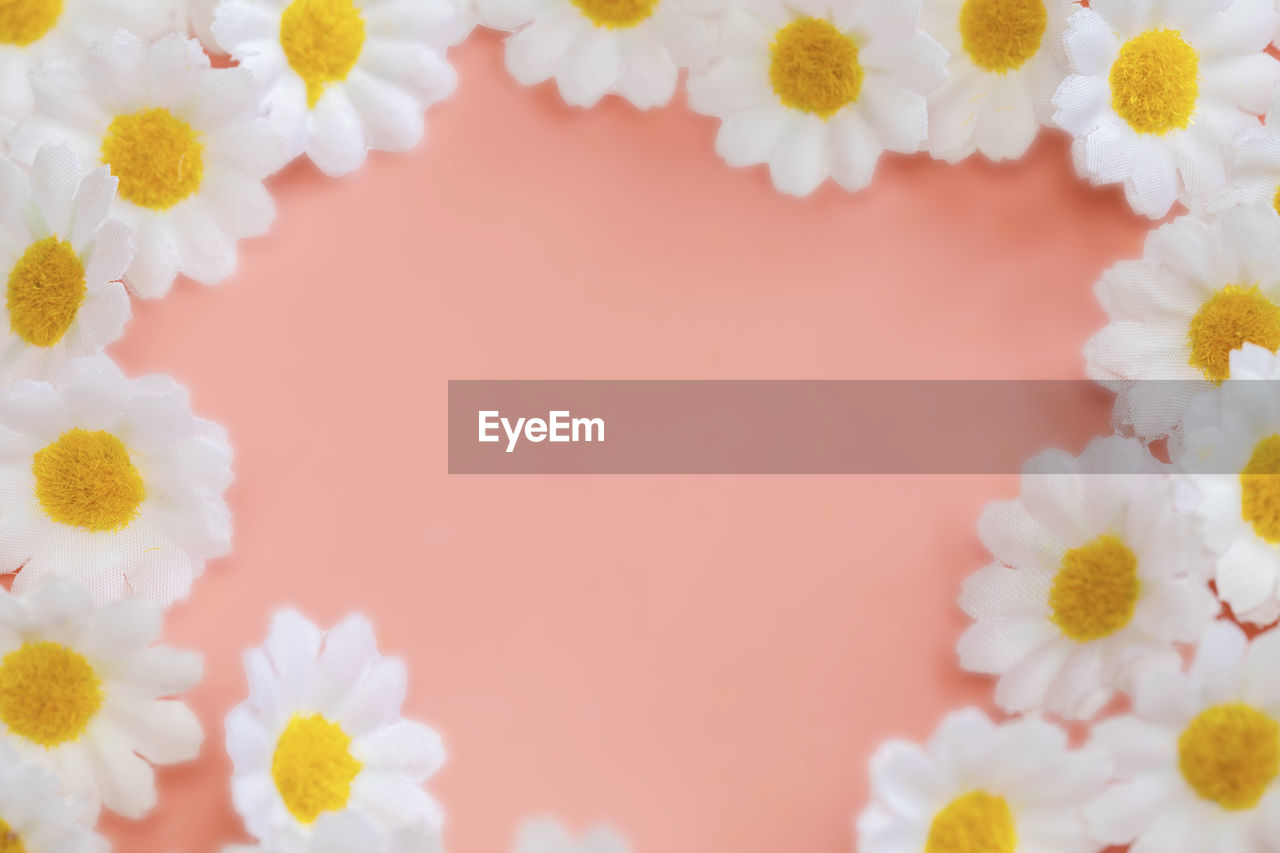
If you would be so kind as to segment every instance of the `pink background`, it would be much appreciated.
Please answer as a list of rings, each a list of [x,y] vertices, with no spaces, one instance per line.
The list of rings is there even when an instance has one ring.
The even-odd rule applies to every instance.
[[[145,822],[105,821],[117,846],[132,853],[203,853],[244,837],[230,804],[221,719],[246,691],[238,654],[263,639],[271,610],[292,603],[326,626],[355,608],[375,619],[384,651],[405,657],[413,674],[406,712],[443,732],[451,760],[429,786],[448,809],[447,845],[456,853],[505,851],[521,818],[554,811],[578,826],[606,817],[649,853],[849,851],[851,821],[866,801],[866,759],[885,736],[925,737],[949,707],[989,702],[991,682],[958,672],[952,647],[965,622],[953,604],[960,580],[986,559],[972,529],[983,503],[1015,492],[1015,478],[682,477],[452,478],[446,474],[446,381],[451,378],[637,378],[1080,377],[1082,343],[1103,321],[1090,287],[1109,262],[1138,254],[1145,229],[1116,192],[1096,192],[1074,179],[1064,139],[1045,135],[1022,163],[1000,167],[887,157],[872,189],[852,197],[828,186],[805,202],[776,195],[763,170],[730,170],[714,155],[715,122],[674,107],[645,114],[613,101],[585,113],[564,107],[551,85],[523,90],[504,72],[500,38],[480,32],[453,54],[462,81],[455,97],[431,111],[428,142],[408,155],[376,155],[352,179],[333,181],[298,163],[270,183],[280,209],[272,235],[243,245],[239,275],[212,291],[185,282],[159,304],[142,304],[115,353],[131,373],[169,372],[189,385],[197,412],[228,426],[236,450],[235,555],[211,564],[190,601],[171,610],[167,640],[206,653],[206,679],[189,697],[207,729],[199,761],[160,772],[161,804]]]

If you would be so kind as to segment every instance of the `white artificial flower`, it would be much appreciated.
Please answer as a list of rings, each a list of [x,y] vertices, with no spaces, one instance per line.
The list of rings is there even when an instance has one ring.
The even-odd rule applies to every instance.
[[[198,654],[153,645],[160,635],[162,616],[159,606],[136,598],[96,606],[87,592],[66,580],[51,580],[22,595],[0,592],[0,737],[24,760],[54,773],[66,795],[82,799],[93,817],[101,805],[131,819],[143,816],[155,805],[157,797],[153,767],[191,760],[196,756],[203,737],[199,722],[187,706],[173,698],[199,682],[202,666]]]
[[[1264,204],[1230,211],[1222,217],[1208,220],[1186,215],[1148,235],[1142,260],[1120,262],[1102,275],[1095,292],[1111,322],[1085,345],[1087,374],[1118,393],[1115,421],[1130,426],[1142,438],[1158,438],[1172,431],[1195,395],[1230,377],[1230,354],[1245,343],[1256,343],[1273,351],[1280,347],[1280,219]]]
[[[1105,755],[1095,750],[1069,750],[1065,731],[1033,716],[997,725],[976,709],[966,709],[947,716],[926,748],[905,741],[889,741],[878,750],[870,764],[872,802],[857,821],[858,853],[988,853],[1094,853],[1104,846],[1088,839],[1079,808],[1102,790],[1110,771]]]
[[[955,163],[977,152],[994,161],[1019,158],[1025,153],[1043,125],[1051,125],[1053,96],[1066,74],[1066,60],[1062,42],[1068,13],[1075,5],[1069,0],[926,0],[920,26],[950,53],[947,79],[929,95],[929,151],[933,157]]]
[[[18,121],[31,112],[34,102],[28,75],[44,61],[78,58],[91,43],[108,37],[121,28],[130,31],[147,41],[178,28],[181,24],[183,0],[12,0],[0,4],[0,115]]]
[[[768,163],[774,185],[783,192],[801,196],[812,193],[828,176],[850,191],[867,186],[883,151],[918,152],[927,140],[927,96],[946,76],[947,51],[917,27],[921,0],[802,0],[788,5],[774,0],[745,0],[724,12],[719,55],[706,72],[692,74],[688,82],[690,109],[722,119],[715,148],[728,164],[736,167]]]
[[[520,827],[512,853],[630,853],[630,845],[615,829],[605,824],[596,825],[585,832],[580,839],[575,837],[558,821],[553,818],[538,818],[528,820]]]
[[[106,840],[82,824],[72,802],[65,798],[53,777],[33,765],[24,763],[7,744],[0,742],[0,843],[0,849],[8,853],[105,853],[110,849]]]
[[[185,597],[207,559],[229,551],[230,517],[222,495],[231,479],[231,453],[223,428],[192,416],[185,390],[166,375],[127,379],[106,356],[72,361],[52,383],[23,380],[0,392],[0,572],[18,572],[13,589],[22,592],[48,576],[74,577],[100,601],[135,595],[166,605]]]
[[[236,265],[236,240],[265,233],[274,216],[274,204],[260,181],[283,166],[288,159],[285,143],[267,119],[260,116],[261,94],[250,73],[240,68],[213,68],[197,41],[172,34],[148,46],[130,33],[119,32],[107,41],[96,43],[79,64],[51,63],[32,74],[37,109],[9,135],[12,155],[28,163],[43,143],[67,141],[88,167],[105,162],[120,181],[111,213],[134,229],[137,251],[126,275],[126,283],[140,297],[151,298],[166,294],[178,272],[207,285],[230,276]]]
[[[1224,162],[1226,149],[1238,134],[1256,125],[1280,76],[1280,62],[1265,52],[1280,19],[1273,0],[1098,0],[1072,14],[1065,39],[1071,72],[1054,97],[1055,121],[1075,137],[1073,152],[1078,172],[1097,184],[1121,183],[1134,211],[1156,219],[1164,216],[1179,198],[1185,202],[1215,191],[1225,184]]]
[[[1199,208],[1210,214],[1216,214],[1238,205],[1267,204],[1280,214],[1280,87],[1274,92],[1263,125],[1247,129],[1235,139],[1228,152],[1227,184],[1222,188],[1201,199],[1191,199],[1192,209]]]
[[[233,845],[223,848],[222,853],[438,853],[441,849],[438,831],[421,825],[390,829],[382,828],[369,819],[355,812],[343,811],[320,814],[308,835],[278,831],[273,839],[251,845]]]
[[[444,763],[444,751],[438,734],[427,726],[399,717],[408,678],[402,661],[380,656],[370,624],[361,616],[350,616],[326,633],[292,610],[276,613],[265,645],[244,654],[251,695],[226,718],[227,748],[233,761],[232,796],[251,836],[273,844],[301,844],[320,826],[317,819],[328,813],[355,813],[387,832],[415,826],[437,833],[443,820],[438,805],[424,791],[421,784]]]
[[[679,68],[703,68],[716,47],[714,20],[721,7],[721,0],[476,0],[481,22],[504,29],[519,29],[506,43],[506,67],[523,85],[533,85],[554,77],[564,101],[575,106],[590,107],[606,94],[617,94],[642,109],[666,105],[675,93]]]
[[[1280,357],[1251,343],[1231,354],[1232,380],[1194,400],[1170,443],[1170,455],[1178,470],[1185,473],[1188,487],[1183,498],[1200,521],[1200,535],[1215,558],[1215,578],[1218,594],[1240,619],[1268,625],[1280,615],[1280,472]]]
[[[1175,643],[1194,643],[1221,608],[1208,586],[1209,560],[1188,518],[1177,510],[1170,467],[1157,461],[1137,439],[1111,438],[1094,440],[1078,459],[1060,451],[1046,451],[1033,458],[1024,469],[1019,500],[989,504],[979,523],[979,535],[997,561],[965,580],[960,607],[976,620],[959,641],[960,664],[967,670],[1000,675],[995,701],[1008,712],[1020,712],[1042,707],[1070,719],[1089,719],[1120,690],[1127,690],[1135,673],[1154,664],[1179,661]]]
[[[1280,849],[1280,724],[1280,632],[1269,632],[1248,643],[1241,629],[1226,621],[1215,623],[1202,640],[1188,673],[1176,668],[1147,671],[1139,680],[1132,713],[1100,723],[1093,728],[1091,746],[1107,751],[1115,767],[1115,780],[1084,811],[1091,835],[1106,844],[1132,845],[1132,851],[1168,853],[1272,853]]]
[[[0,327],[5,333],[0,345],[0,388],[20,378],[50,379],[72,358],[95,355],[120,336],[131,312],[128,296],[120,280],[133,254],[132,232],[123,223],[107,217],[117,184],[105,165],[84,175],[75,154],[64,146],[46,146],[38,152],[29,174],[13,162],[0,157],[0,275],[6,283],[6,298],[0,309]]]
[[[449,0],[224,0],[216,7],[213,32],[220,46],[256,77],[265,90],[265,108],[296,154],[305,152],[321,171],[334,176],[350,173],[364,163],[368,149],[406,151],[423,138],[425,108],[449,95],[456,86],[456,74],[443,55],[444,48],[457,34],[459,11]]]

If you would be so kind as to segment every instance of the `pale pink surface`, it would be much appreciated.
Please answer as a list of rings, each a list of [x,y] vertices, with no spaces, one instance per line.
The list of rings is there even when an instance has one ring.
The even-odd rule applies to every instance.
[[[989,702],[991,682],[959,673],[952,649],[965,621],[953,604],[960,580],[986,560],[972,528],[983,503],[1013,493],[1015,478],[450,478],[446,473],[445,386],[449,378],[632,378],[1081,377],[1081,345],[1104,321],[1090,287],[1109,262],[1139,254],[1145,227],[1114,192],[1096,192],[1074,179],[1064,139],[1043,137],[1024,163],[1000,167],[890,157],[871,190],[852,197],[829,187],[805,202],[778,196],[761,170],[728,170],[713,153],[715,123],[675,107],[643,115],[616,101],[586,113],[564,107],[551,87],[522,89],[504,72],[499,38],[480,33],[453,54],[462,78],[457,96],[433,110],[428,142],[407,156],[379,155],[349,180],[331,181],[300,165],[272,182],[280,213],[271,236],[245,244],[238,276],[211,291],[183,282],[160,304],[141,304],[116,354],[130,373],[169,372],[190,386],[197,413],[227,425],[236,450],[235,555],[212,563],[189,601],[171,611],[168,641],[205,651],[207,678],[190,698],[208,731],[200,761],[161,773],[161,805],[144,823],[105,822],[120,849],[136,853],[202,853],[244,836],[230,804],[221,719],[246,694],[239,651],[262,642],[271,610],[292,603],[327,626],[354,609],[375,620],[384,650],[406,658],[413,678],[406,711],[443,731],[451,760],[430,786],[448,809],[447,842],[454,853],[505,852],[518,821],[530,813],[557,812],[578,825],[608,817],[635,841],[638,853],[849,851],[851,820],[866,801],[866,759],[885,736],[925,737],[949,707]]]

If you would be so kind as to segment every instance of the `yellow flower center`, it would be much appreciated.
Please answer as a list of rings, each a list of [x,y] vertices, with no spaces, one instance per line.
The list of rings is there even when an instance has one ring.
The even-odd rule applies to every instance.
[[[1280,214],[1280,186],[1278,186],[1274,195],[1272,199],[1273,208],[1276,210],[1277,214]]]
[[[12,332],[30,345],[45,347],[52,346],[60,340],[74,321],[87,293],[84,265],[69,243],[50,236],[30,245],[11,270],[7,284],[7,307]]]
[[[78,652],[54,642],[38,641],[26,643],[0,660],[0,720],[15,734],[42,746],[51,747],[75,740],[82,734],[101,708],[104,700],[103,684],[90,663]]]
[[[352,784],[363,765],[350,754],[351,739],[338,724],[329,721],[319,714],[294,716],[279,738],[272,762],[272,777],[287,808],[296,819],[305,824],[311,824],[324,812],[344,809],[348,801]]]
[[[925,847],[925,853],[1014,853],[1017,847],[1017,834],[1013,815],[1005,799],[980,791],[974,791],[961,796],[944,807],[933,819]]]
[[[637,25],[650,17],[657,7],[658,0],[572,0],[573,4],[596,26],[610,28],[629,28]]]
[[[0,44],[20,46],[28,45],[42,38],[58,22],[63,10],[63,0],[0,0]]]
[[[27,850],[19,834],[4,820],[0,818],[0,853],[27,853]]]
[[[102,146],[102,158],[119,181],[118,192],[120,197],[136,205],[157,210],[168,209],[197,192],[203,177],[203,148],[199,136],[188,123],[164,108],[151,108],[115,117],[108,127]]]
[[[770,76],[772,87],[784,106],[828,118],[841,108],[859,99],[865,73],[859,62],[859,47],[852,38],[824,19],[802,17],[780,28],[775,35],[771,48]]]
[[[1211,381],[1218,383],[1229,377],[1230,353],[1247,342],[1261,346],[1273,352],[1280,348],[1280,307],[1263,294],[1257,285],[1230,284],[1218,291],[1198,309],[1189,326],[1190,364],[1200,370]]]
[[[1271,543],[1280,543],[1280,475],[1280,439],[1280,435],[1272,435],[1261,440],[1255,447],[1250,459],[1239,476],[1242,490],[1242,518],[1250,523],[1258,536]]]
[[[1272,782],[1280,773],[1280,723],[1243,702],[1213,706],[1201,713],[1185,728],[1178,741],[1180,769],[1186,781],[1199,796],[1232,811],[1248,810],[1256,806]]]
[[[1053,580],[1049,597],[1053,621],[1067,637],[1080,642],[1088,642],[1106,637],[1125,627],[1132,620],[1141,589],[1141,583],[1137,574],[1137,557],[1117,536],[1105,534],[1084,545],[1067,551]]]
[[[119,530],[134,521],[146,494],[145,485],[124,444],[112,434],[104,431],[89,431],[77,428],[66,431],[55,442],[34,453],[32,470],[36,481],[35,493],[41,508],[53,521],[95,532]]]
[[[1138,133],[1162,135],[1172,130],[1187,128],[1195,110],[1199,93],[1199,55],[1176,30],[1156,29],[1145,32],[1123,44],[1110,73],[1113,109]]]
[[[294,0],[285,10],[281,18],[280,42],[289,64],[306,85],[308,106],[314,108],[328,84],[345,80],[359,59],[365,42],[365,22],[353,0]]]
[[[1038,53],[1048,24],[1048,14],[1043,0],[966,0],[960,12],[960,28],[964,50],[978,67],[994,73],[1003,74],[1021,67]]]

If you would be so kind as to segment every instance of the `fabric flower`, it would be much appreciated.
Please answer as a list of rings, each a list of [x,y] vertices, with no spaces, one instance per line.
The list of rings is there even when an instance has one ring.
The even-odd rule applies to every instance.
[[[1231,211],[1218,220],[1183,217],[1148,235],[1143,260],[1121,262],[1104,274],[1095,291],[1111,323],[1086,343],[1087,374],[1118,393],[1116,421],[1131,426],[1141,438],[1158,438],[1171,432],[1195,395],[1230,377],[1230,354],[1245,343],[1255,343],[1273,351],[1280,347],[1280,219],[1265,204]]]
[[[1154,218],[1164,217],[1179,198],[1185,202],[1214,191],[1225,184],[1224,152],[1238,134],[1255,126],[1280,76],[1280,62],[1265,53],[1279,20],[1273,0],[1101,0],[1071,15],[1065,41],[1071,72],[1054,97],[1055,121],[1075,137],[1073,152],[1078,172],[1097,184],[1121,183],[1135,212]]]
[[[379,656],[369,621],[353,615],[325,633],[293,610],[275,614],[265,646],[245,653],[245,664],[250,684],[250,698],[231,712],[226,721],[228,751],[234,764],[232,798],[251,836],[275,844],[300,844],[321,826],[317,818],[330,813],[354,813],[387,832],[417,825],[438,833],[442,820],[439,808],[420,785],[442,765],[445,754],[438,734],[427,726],[399,718],[408,676],[401,660]]]
[[[1062,41],[1069,10],[1075,6],[1068,0],[932,0],[924,4],[921,27],[940,42],[951,55],[948,78],[929,95],[929,151],[933,157],[955,163],[978,151],[991,160],[1016,159],[1026,152],[1042,125],[1052,123],[1051,99],[1067,73]]]
[[[264,234],[274,216],[274,204],[260,181],[283,166],[288,158],[283,140],[266,119],[259,116],[260,93],[250,74],[242,69],[213,67],[197,41],[171,35],[149,46],[127,32],[119,32],[107,41],[95,44],[79,65],[51,64],[33,73],[37,110],[10,134],[11,153],[28,163],[43,143],[66,140],[88,167],[105,162],[119,182],[112,214],[133,228],[138,249],[126,275],[127,283],[139,297],[152,298],[166,294],[178,272],[207,285],[216,283],[235,270],[237,239]]]
[[[812,192],[829,176],[848,191],[867,186],[883,151],[918,152],[927,138],[927,96],[946,76],[947,51],[917,28],[921,0],[806,0],[788,5],[770,0],[745,0],[725,11],[719,56],[705,72],[692,74],[688,82],[690,108],[722,119],[716,142],[717,152],[733,167],[767,163],[775,186],[782,192],[803,196]]]
[[[34,102],[28,74],[46,60],[61,60],[81,56],[92,42],[109,37],[119,29],[128,30],[149,41],[178,27],[182,16],[182,0],[6,0],[0,7],[0,114],[15,120],[21,119],[31,112]]]
[[[51,383],[22,380],[0,393],[0,572],[19,572],[12,586],[19,592],[50,576],[72,576],[102,601],[134,595],[167,605],[184,597],[207,559],[229,551],[230,519],[222,495],[231,479],[231,452],[222,428],[191,415],[185,390],[165,375],[128,380],[107,357],[73,360]]]
[[[69,582],[55,579],[19,596],[0,591],[0,736],[22,760],[53,772],[66,794],[84,799],[92,817],[101,805],[125,817],[138,818],[150,811],[158,799],[152,766],[188,761],[196,756],[203,737],[198,720],[182,702],[168,698],[185,692],[199,681],[202,667],[198,654],[153,645],[161,633],[161,609],[139,598],[96,606],[86,591]]]
[[[1108,844],[1133,844],[1134,852],[1203,853],[1210,850],[1237,853],[1272,853],[1280,826],[1280,692],[1275,674],[1280,667],[1280,633],[1268,632],[1248,644],[1242,631],[1230,622],[1218,622],[1206,634],[1187,673],[1170,668],[1145,672],[1139,681],[1132,714],[1101,722],[1093,729],[1091,746],[1107,751],[1114,763],[1116,780],[1084,810],[1091,835]]]
[[[1232,380],[1194,400],[1179,431],[1169,443],[1174,466],[1187,475],[1188,488],[1183,497],[1200,521],[1202,538],[1215,557],[1215,579],[1219,597],[1231,606],[1237,618],[1266,625],[1280,617],[1280,491],[1280,466],[1280,397],[1275,393],[1280,375],[1280,358],[1259,346],[1247,345],[1231,355]]]
[[[1263,126],[1250,128],[1237,137],[1230,148],[1228,158],[1227,183],[1221,190],[1201,199],[1191,199],[1192,209],[1199,208],[1210,214],[1216,214],[1238,205],[1267,204],[1280,214],[1280,88],[1274,92]]]
[[[1209,561],[1188,518],[1177,512],[1170,468],[1154,459],[1138,440],[1115,437],[1093,441],[1078,459],[1060,451],[1046,451],[1033,458],[1024,469],[1020,499],[989,505],[979,523],[979,535],[997,561],[965,580],[960,606],[976,621],[959,640],[960,664],[967,670],[1000,675],[995,699],[1006,711],[1019,712],[1041,707],[1070,719],[1092,718],[1141,668],[1180,660],[1173,644],[1195,642],[1221,608],[1207,585]]]
[[[442,52],[458,26],[457,9],[447,0],[292,0],[222,0],[215,12],[213,32],[220,46],[258,79],[265,91],[266,110],[295,153],[304,152],[324,173],[336,176],[351,172],[363,163],[370,148],[392,151],[407,151],[422,139],[424,109],[453,92],[457,77]]]
[[[560,822],[552,818],[540,818],[526,821],[520,829],[514,848],[514,853],[629,853],[630,847],[626,840],[612,828],[602,824],[589,829],[580,839],[575,839]]]
[[[78,822],[79,817],[59,790],[55,779],[36,767],[23,763],[8,745],[0,743],[0,839],[6,843],[6,853],[105,853],[110,849],[107,841]]]
[[[950,714],[925,748],[904,741],[889,741],[872,757],[870,772],[873,801],[857,821],[859,853],[959,853],[972,850],[996,853],[1094,853],[1104,846],[1088,839],[1079,809],[1102,790],[1110,771],[1105,755],[1095,750],[1069,751],[1066,732],[1034,716],[996,726],[976,708]]]
[[[715,48],[714,17],[721,7],[720,0],[478,0],[478,11],[483,22],[504,29],[520,29],[507,40],[506,65],[515,78],[524,85],[533,85],[554,77],[564,101],[575,106],[590,107],[608,93],[621,95],[641,110],[668,104],[675,91],[680,67],[702,68],[710,58]]]
[[[76,156],[65,146],[45,146],[37,155],[29,175],[10,160],[0,158],[0,272],[6,284],[6,297],[0,312],[0,327],[7,331],[0,345],[0,387],[20,378],[50,379],[72,358],[99,354],[106,345],[119,338],[131,313],[129,299],[120,280],[133,254],[132,232],[121,221],[107,218],[117,182],[104,165],[83,176]]]
[[[381,827],[362,815],[349,811],[324,813],[317,818],[309,835],[290,833],[276,833],[277,838],[255,845],[233,845],[223,848],[222,853],[353,853],[438,853],[441,849],[438,831],[420,825],[388,830]]]

